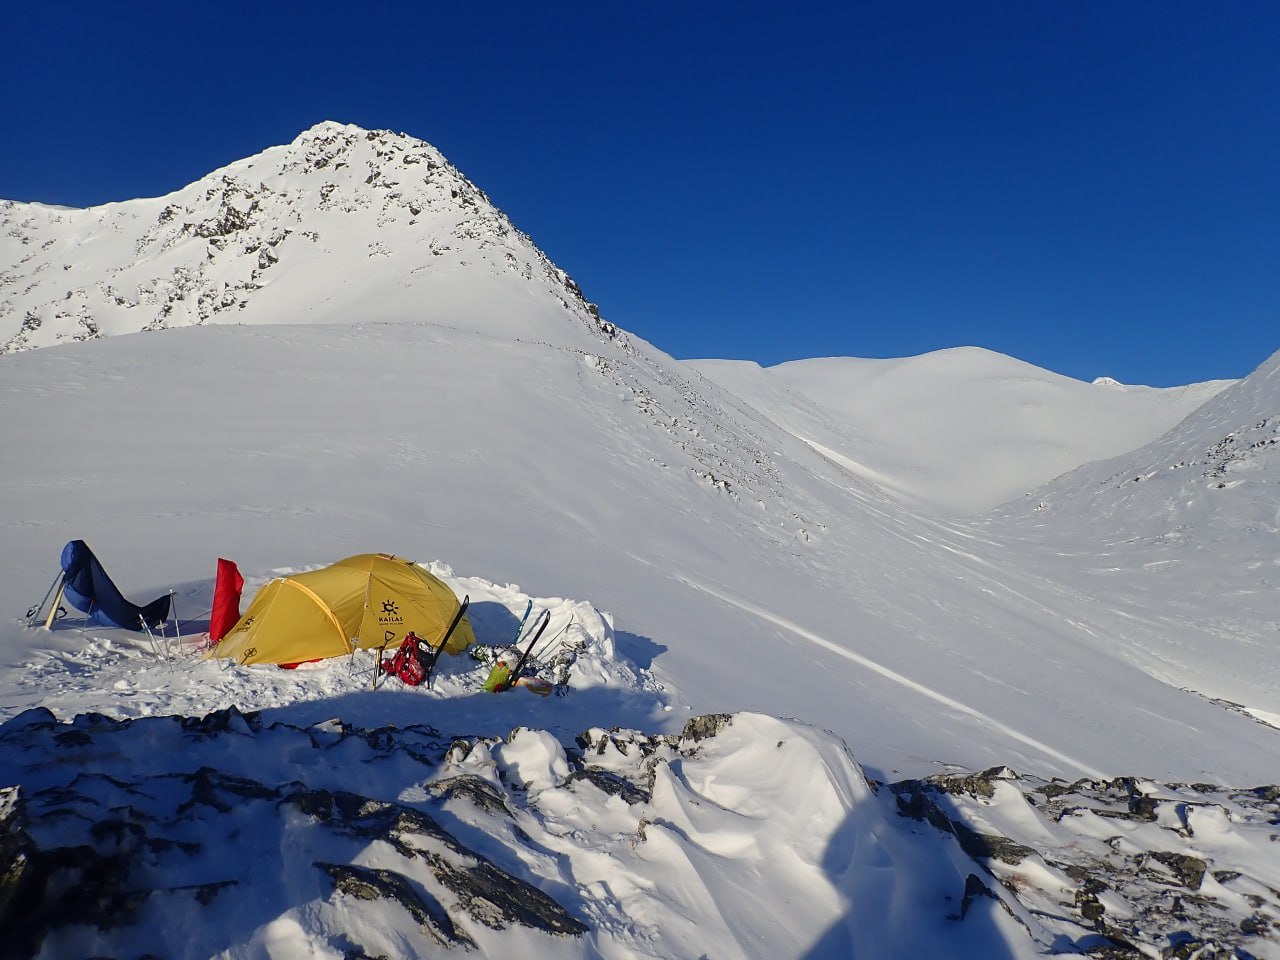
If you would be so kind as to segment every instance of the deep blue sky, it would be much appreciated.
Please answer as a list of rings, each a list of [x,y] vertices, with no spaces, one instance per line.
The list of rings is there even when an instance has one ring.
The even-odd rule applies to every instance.
[[[984,346],[1072,376],[1164,385],[1248,374],[1280,344],[1280,2],[1145,2],[605,3],[74,3],[28,0],[6,10],[0,84],[6,109],[0,157],[0,198],[80,205],[162,194],[327,119],[406,132],[435,144],[598,302],[605,316],[678,357],[750,358],[766,364],[810,356],[907,356],[954,345]]]

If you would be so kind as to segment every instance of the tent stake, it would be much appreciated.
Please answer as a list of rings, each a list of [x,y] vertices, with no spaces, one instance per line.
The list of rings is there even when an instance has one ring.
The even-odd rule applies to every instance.
[[[170,608],[174,623],[175,629],[175,641],[178,652],[181,653],[181,642],[182,638],[179,618],[176,609],[176,592],[170,589]]]

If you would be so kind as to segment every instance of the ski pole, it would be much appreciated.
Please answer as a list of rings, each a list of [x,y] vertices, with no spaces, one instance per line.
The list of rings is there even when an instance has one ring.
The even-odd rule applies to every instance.
[[[38,605],[31,607],[27,612],[27,626],[30,627],[34,625],[50,596],[59,585],[60,581],[65,577],[65,571],[60,571],[55,577],[45,595]]]

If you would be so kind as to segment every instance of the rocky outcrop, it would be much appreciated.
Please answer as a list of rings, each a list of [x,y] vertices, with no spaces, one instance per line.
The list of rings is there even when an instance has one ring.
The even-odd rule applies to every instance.
[[[359,730],[340,725],[321,728],[265,727],[258,716],[229,709],[202,717],[118,721],[92,714],[62,725],[36,710],[4,726],[0,747],[36,772],[23,787],[0,790],[0,923],[6,932],[5,956],[28,957],[75,942],[76,930],[92,930],[95,942],[127,943],[145,908],[177,910],[223,902],[236,913],[252,916],[265,895],[273,910],[291,909],[281,889],[314,885],[308,872],[327,877],[329,899],[349,916],[367,905],[391,903],[404,911],[406,926],[440,948],[476,948],[478,930],[526,929],[557,937],[579,937],[589,928],[541,888],[465,844],[424,808],[292,780],[276,784],[206,764],[188,772],[162,768],[181,764],[202,744],[234,761],[236,740],[269,741],[304,753],[351,752],[370,762],[392,755],[412,764],[439,765],[448,747],[431,728]],[[490,813],[510,819],[503,791],[478,777],[457,776],[435,785],[433,805],[472,798]],[[128,776],[100,769],[119,750],[130,750],[140,742],[159,752],[142,765],[161,768]]]
[[[30,841],[25,828],[21,791],[16,787],[0,789],[0,929],[8,929],[18,912],[22,892],[30,873]]]
[[[228,708],[205,716],[120,720],[86,714],[67,724],[38,709],[0,726],[0,772],[18,786],[0,791],[0,914],[7,956],[137,955],[141,942],[157,955],[180,952],[176,943],[152,949],[158,932],[143,920],[159,915],[184,917],[181,949],[192,955],[220,955],[287,916],[318,949],[351,958],[475,951],[488,956],[545,937],[541,956],[575,951],[563,938],[584,938],[589,953],[604,929],[633,931],[632,904],[565,866],[576,856],[590,877],[624,876],[656,857],[659,872],[692,867],[690,853],[747,884],[768,883],[750,857],[735,860],[729,849],[776,857],[781,823],[787,852],[806,841],[813,822],[799,810],[819,795],[839,804],[818,803],[831,838],[808,853],[817,883],[861,883],[860,870],[884,870],[883,855],[905,843],[920,896],[942,886],[946,901],[917,903],[920,923],[987,924],[1002,911],[1023,927],[1035,951],[1109,957],[1248,958],[1280,954],[1280,786],[1235,789],[1211,784],[1162,784],[1133,777],[1067,782],[1019,774],[1006,767],[860,787],[845,748],[798,736],[801,725],[750,715],[695,716],[677,736],[593,727],[567,748],[547,732],[519,728],[506,737],[451,737],[425,725],[360,729],[336,720],[301,728]],[[785,775],[751,762],[776,755],[793,765]],[[751,793],[758,788],[788,797],[771,809]],[[236,918],[229,927],[203,922],[206,915]],[[708,877],[680,874],[693,890]]]
[[[1280,843],[1280,787],[1234,789],[1208,784],[1160,784],[1126,776],[1111,780],[1045,781],[1000,767],[975,774],[902,781],[887,787],[901,816],[924,822],[951,836],[980,870],[960,894],[963,904],[971,904],[980,887],[999,890],[1003,905],[1041,942],[1061,944],[1065,935],[1081,953],[1099,957],[1252,957],[1260,944],[1280,944],[1280,890],[1269,849]],[[1264,852],[1257,858],[1236,859],[1241,848],[1250,845]],[[1224,844],[1223,831],[1233,834]]]

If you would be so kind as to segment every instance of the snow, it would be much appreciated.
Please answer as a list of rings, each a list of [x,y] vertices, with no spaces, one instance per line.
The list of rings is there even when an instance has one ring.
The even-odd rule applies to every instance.
[[[404,138],[327,124],[166,197],[73,212],[3,204],[8,354],[0,358],[0,435],[9,451],[0,474],[0,691],[0,787],[17,784],[46,843],[79,842],[52,802],[84,770],[133,785],[180,839],[218,818],[187,819],[173,776],[208,767],[271,792],[191,862],[165,860],[148,927],[63,928],[40,954],[258,957],[431,954],[408,907],[347,893],[391,870],[441,909],[483,953],[598,957],[1032,956],[1102,938],[1079,914],[1080,870],[1122,869],[1110,839],[1142,861],[1176,851],[1214,864],[1197,895],[1221,904],[1233,923],[1280,922],[1264,797],[1231,792],[1275,782],[1280,765],[1280,610],[1277,496],[1280,354],[1243,381],[1166,390],[1075,382],[988,351],[964,349],[893,361],[831,358],[762,369],[733,361],[681,363],[602,320],[580,292],[430,146]],[[219,555],[239,563],[249,596],[268,579],[373,550],[415,559],[469,597],[480,651],[508,646],[527,603],[551,613],[543,675],[561,680],[554,696],[483,693],[484,659],[446,658],[432,689],[372,688],[373,658],[365,653],[291,672],[207,661],[199,651]],[[549,896],[588,929],[580,936],[487,925],[394,839],[358,840],[300,809],[296,783],[429,813],[463,846]],[[83,537],[132,601],[172,591],[183,631],[157,639],[84,625],[74,612],[45,631],[18,616],[45,594],[65,541]],[[939,810],[1037,851],[1014,864],[975,860],[952,832],[902,814],[924,777],[1006,767],[990,796],[948,793]],[[1151,915],[1154,867],[1097,896],[1111,918]],[[1117,778],[1136,778],[1157,809],[1152,822],[1118,820]],[[1053,820],[1035,792],[1054,778],[1077,787],[1077,812]],[[235,878],[202,912],[175,891]],[[106,779],[79,785],[86,811],[115,804]],[[235,706],[224,728],[191,730],[165,717],[201,718]],[[709,736],[685,728],[691,717],[728,715]],[[1253,956],[1280,956],[1266,931],[1248,940]],[[343,880],[317,871],[316,862],[344,864]]]
[[[686,361],[705,376],[749,399],[761,412],[835,462],[910,503],[935,514],[962,515],[982,512],[1022,495],[1081,464],[1126,453],[1158,437],[1231,382],[1216,381],[1175,388],[1127,387],[1108,377],[1085,384],[992,351],[971,347],[942,350],[918,357],[882,360],[829,358],[794,361],[767,368],[745,361]]]

